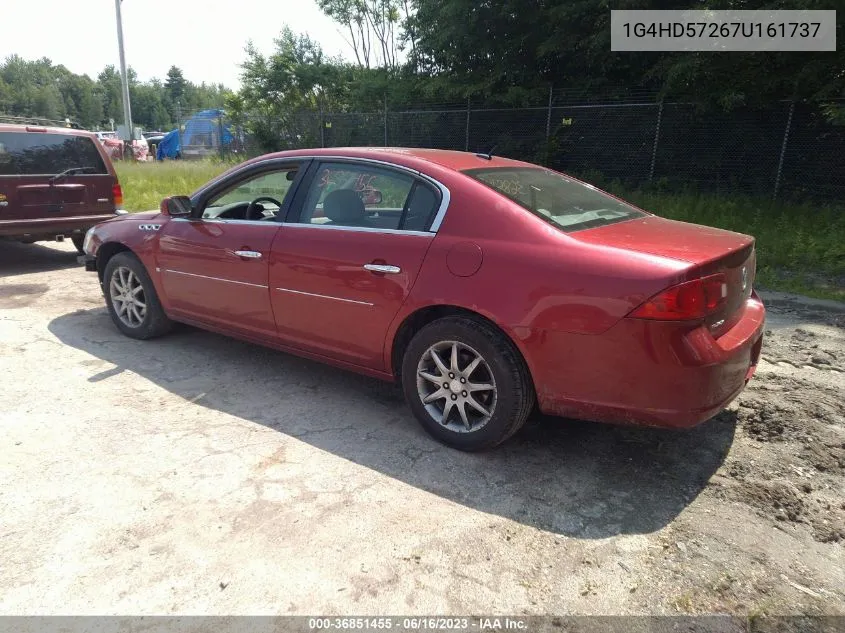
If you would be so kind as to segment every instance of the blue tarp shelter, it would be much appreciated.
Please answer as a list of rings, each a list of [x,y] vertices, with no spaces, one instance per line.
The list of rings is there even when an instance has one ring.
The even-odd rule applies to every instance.
[[[187,146],[199,145],[204,146],[217,146],[215,140],[219,137],[219,144],[228,145],[234,140],[229,126],[220,121],[224,114],[222,110],[212,109],[198,112],[189,119],[185,125],[183,144]]]
[[[158,144],[156,154],[156,160],[163,160],[166,158],[175,159],[181,157],[181,147],[179,130],[175,129],[167,133]]]

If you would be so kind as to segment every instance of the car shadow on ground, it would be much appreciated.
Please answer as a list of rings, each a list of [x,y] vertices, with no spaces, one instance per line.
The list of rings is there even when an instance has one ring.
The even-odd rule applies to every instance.
[[[26,274],[58,270],[81,266],[77,261],[77,252],[72,247],[68,250],[53,248],[38,243],[26,244],[2,239],[0,243],[0,278]]]
[[[468,455],[441,445],[429,438],[415,421],[396,386],[257,346],[183,326],[162,339],[140,342],[121,336],[102,307],[59,316],[48,327],[63,343],[85,351],[114,366],[88,378],[90,382],[100,381],[127,370],[199,406],[221,411],[300,439],[308,444],[464,506],[560,534],[584,538],[602,538],[622,534],[650,533],[666,525],[694,500],[723,461],[735,436],[736,416],[727,411],[695,429],[684,431],[624,428],[535,415],[518,435],[494,451]]]

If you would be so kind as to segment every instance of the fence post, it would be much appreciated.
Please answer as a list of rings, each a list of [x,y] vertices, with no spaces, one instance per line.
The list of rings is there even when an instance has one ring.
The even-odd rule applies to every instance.
[[[649,176],[649,183],[653,180],[655,169],[657,151],[658,147],[664,101],[661,99],[659,103],[655,134],[653,145]]]
[[[225,158],[224,137],[224,132],[223,115],[218,116],[218,135],[219,151],[221,159]]]
[[[384,97],[384,146],[387,147],[388,145],[388,106],[387,95],[385,92]]]
[[[320,132],[321,148],[325,148],[325,121],[322,101],[321,99],[319,109],[319,120]]]
[[[549,89],[548,111],[547,115],[546,130],[546,140],[548,140],[550,136],[550,132],[552,115],[553,91],[553,84],[550,84]]]
[[[791,128],[791,124],[793,117],[795,105],[794,99],[790,104],[787,121],[784,133],[779,159],[773,193],[773,201],[778,196],[782,172],[788,140]]]
[[[465,136],[465,151],[469,152],[470,130],[470,97],[468,94],[467,99],[466,121]]]

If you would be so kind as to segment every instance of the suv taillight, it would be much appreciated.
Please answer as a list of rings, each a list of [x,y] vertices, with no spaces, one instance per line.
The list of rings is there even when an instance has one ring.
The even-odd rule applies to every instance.
[[[123,196],[121,187],[119,183],[115,182],[112,188],[113,201],[116,209],[121,207],[123,204]]]
[[[645,319],[668,320],[691,320],[704,318],[720,309],[727,297],[727,286],[725,276],[719,273],[673,286],[659,293],[641,305],[628,315],[632,317]]]

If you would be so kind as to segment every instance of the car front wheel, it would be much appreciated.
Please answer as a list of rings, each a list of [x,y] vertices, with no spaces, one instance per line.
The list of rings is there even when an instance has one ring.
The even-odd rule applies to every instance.
[[[104,288],[107,307],[112,320],[121,332],[130,337],[138,339],[147,339],[163,335],[171,329],[172,323],[163,310],[152,282],[144,266],[133,253],[121,252],[112,257],[107,263],[104,273]]]
[[[511,341],[487,322],[469,317],[458,316],[439,319],[422,328],[412,339],[404,355],[402,366],[402,382],[405,395],[416,417],[427,431],[438,440],[459,450],[476,451],[491,448],[511,437],[524,423],[534,405],[534,392],[529,373],[521,356]]]

